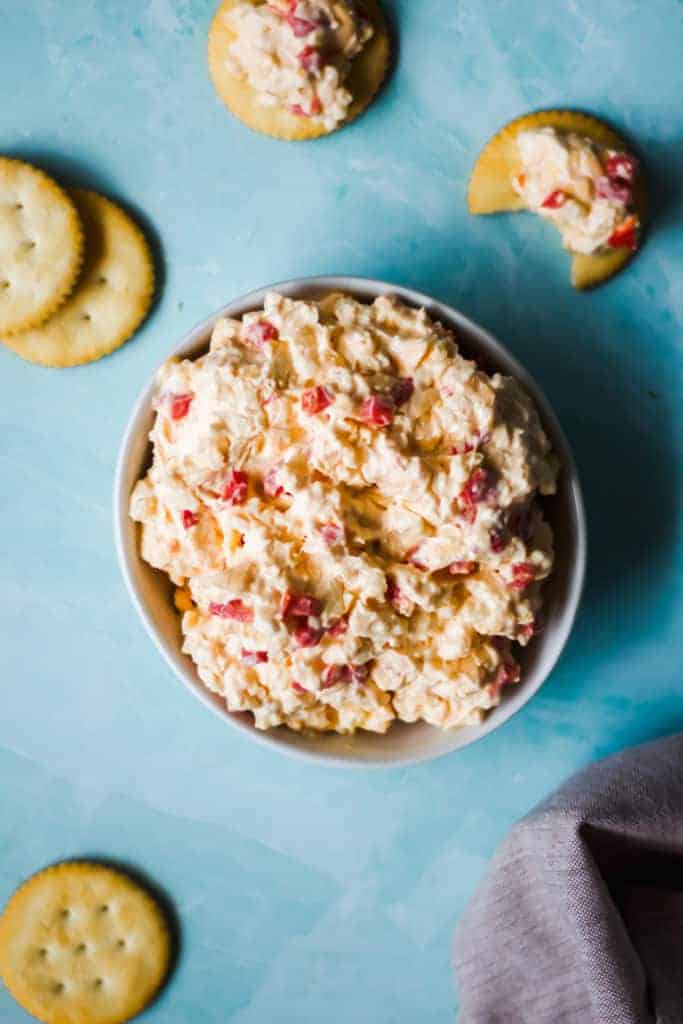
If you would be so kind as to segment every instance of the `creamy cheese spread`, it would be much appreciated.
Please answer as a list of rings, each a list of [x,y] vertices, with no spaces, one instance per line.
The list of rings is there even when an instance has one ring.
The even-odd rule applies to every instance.
[[[513,647],[532,638],[541,602],[540,583],[552,568],[552,535],[536,498],[555,491],[556,461],[530,399],[513,378],[488,374],[459,353],[454,335],[426,314],[386,295],[367,305],[340,293],[311,303],[269,293],[263,310],[216,322],[208,354],[198,359],[167,362],[158,375],[151,469],[131,495],[131,517],[141,523],[141,556],[169,576],[177,588],[185,647],[206,686],[223,697],[230,711],[251,711],[257,726],[352,732],[358,728],[384,732],[395,718],[449,727],[478,722],[500,700],[503,687],[520,679]]]
[[[259,103],[265,106],[282,107],[299,116],[312,118],[322,123],[326,130],[332,130],[344,120],[353,97],[345,85],[353,61],[373,34],[372,25],[358,13],[352,0],[272,0],[262,4],[239,3],[228,12],[228,24],[235,37],[226,54],[228,69],[234,75],[247,81],[256,93]]]
[[[513,188],[522,197],[527,208],[552,222],[560,232],[564,247],[574,253],[591,254],[603,248],[637,248],[638,218],[633,212],[633,188],[638,169],[635,158],[627,154],[600,148],[589,140],[572,133],[562,133],[550,127],[519,132],[517,142],[522,171],[513,178]]]

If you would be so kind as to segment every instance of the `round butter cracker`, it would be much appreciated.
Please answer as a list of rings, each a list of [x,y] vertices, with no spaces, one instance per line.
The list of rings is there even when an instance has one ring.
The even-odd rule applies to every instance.
[[[390,54],[390,41],[384,16],[377,0],[364,0],[359,6],[373,26],[374,34],[352,63],[350,74],[344,84],[353,96],[345,120],[334,129],[328,130],[317,119],[295,115],[283,107],[267,107],[259,104],[256,92],[247,82],[230,73],[226,64],[227,49],[235,37],[227,24],[226,13],[243,0],[223,0],[215,14],[210,28],[208,42],[208,64],[212,80],[218,94],[230,111],[247,126],[258,132],[280,140],[293,141],[311,140],[338,130],[360,115],[371,103],[384,81],[388,70]],[[257,5],[263,0],[246,0]]]
[[[630,147],[610,126],[591,115],[571,110],[545,110],[524,115],[510,122],[489,141],[477,159],[468,185],[467,200],[470,214],[487,214],[525,210],[524,201],[512,187],[512,178],[522,171],[516,139],[521,131],[551,127],[562,132],[571,132],[589,139],[600,146],[621,151],[629,151]],[[629,262],[636,253],[624,248],[590,254],[572,253],[572,283],[578,290],[586,290],[611,278]],[[641,171],[636,181],[634,193],[634,206],[642,227],[645,222],[647,207],[646,191]]]
[[[83,231],[75,205],[66,193],[44,172],[22,161],[0,156],[0,333],[7,335],[41,324],[62,304],[75,284],[81,266],[83,246]]]
[[[121,1024],[136,1015],[155,997],[168,973],[172,947],[166,916],[150,895],[129,877],[104,865],[79,862],[66,862],[48,868],[29,878],[11,897],[0,920],[0,975],[11,994],[28,1012],[46,1024]]]
[[[82,274],[72,294],[55,315],[41,327],[4,337],[3,342],[21,357],[31,362],[53,367],[66,367],[88,363],[112,352],[127,341],[145,318],[151,304],[154,288],[154,264],[148,244],[138,226],[120,207],[97,193],[84,190],[74,190],[72,196],[85,227],[86,251]]]

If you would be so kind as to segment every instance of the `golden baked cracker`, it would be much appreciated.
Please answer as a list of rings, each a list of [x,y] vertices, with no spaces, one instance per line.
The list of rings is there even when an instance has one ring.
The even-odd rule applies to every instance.
[[[48,868],[29,878],[11,897],[0,919],[0,975],[11,994],[29,1013],[48,1024],[119,1024],[136,1015],[155,997],[167,975],[171,959],[171,942],[167,920],[155,900],[128,876],[103,865],[80,862],[65,862]]]
[[[467,198],[469,211],[473,214],[487,214],[526,209],[523,200],[512,188],[512,178],[522,170],[516,139],[518,133],[524,130],[552,127],[560,131],[572,132],[590,139],[601,146],[623,151],[629,149],[628,144],[609,126],[591,115],[569,110],[547,110],[521,116],[504,127],[486,145],[477,159],[468,185]],[[588,255],[572,253],[572,283],[578,289],[583,290],[597,285],[615,275],[635,255],[628,248]],[[634,205],[642,227],[646,214],[646,191],[641,173],[635,183]]]
[[[74,204],[67,194],[45,172],[19,160],[0,156],[0,333],[8,334],[35,326],[46,320],[63,302],[75,284],[82,263],[83,233],[80,220]]]
[[[2,338],[3,342],[25,360],[47,366],[66,367],[91,362],[113,351],[127,341],[144,319],[151,303],[154,289],[154,266],[149,247],[140,229],[120,207],[95,192],[75,189],[72,194],[85,228],[86,250],[83,272],[71,296],[50,320],[40,327]]]
[[[573,286],[579,290],[587,290],[600,284],[612,277],[622,269],[634,256],[635,252],[625,248],[615,248],[591,254],[572,254],[571,269],[571,279]]]
[[[240,120],[253,130],[281,140],[296,141],[313,139],[331,133],[321,124],[312,118],[298,116],[281,107],[266,107],[259,104],[255,92],[249,84],[231,74],[226,65],[227,48],[235,37],[227,26],[225,15],[234,6],[244,0],[223,0],[215,14],[210,28],[208,42],[208,61],[210,73],[217,92],[230,111]],[[390,54],[390,41],[384,16],[377,0],[362,0],[361,5],[363,12],[373,25],[374,34],[354,60],[345,87],[354,95],[345,120],[337,128],[342,127],[360,115],[371,103],[386,77]],[[257,5],[264,0],[246,0]]]

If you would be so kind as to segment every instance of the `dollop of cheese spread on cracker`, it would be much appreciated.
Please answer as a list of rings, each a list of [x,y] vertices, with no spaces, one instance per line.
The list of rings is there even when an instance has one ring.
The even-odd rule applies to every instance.
[[[565,248],[575,253],[590,254],[605,248],[637,247],[638,218],[632,213],[634,183],[637,172],[637,161],[630,155],[598,147],[590,140],[573,133],[565,133],[549,127],[519,132],[517,143],[522,171],[513,177],[512,183],[515,190],[523,199],[528,209],[551,221],[559,230]]]
[[[273,107],[281,107],[299,116],[312,118],[322,123],[326,130],[333,130],[345,119],[353,97],[344,84],[350,71],[351,63],[374,33],[368,20],[361,16],[352,0],[271,0],[257,5],[246,2],[238,4],[227,13],[228,23],[235,37],[226,56],[228,68],[232,74],[247,81],[256,93],[260,104]]]
[[[133,490],[130,513],[141,525],[141,555],[176,584],[185,646],[206,686],[223,697],[230,711],[251,711],[258,729],[284,724],[294,729],[385,732],[393,720],[424,721],[446,728],[474,723],[500,701],[502,689],[520,678],[513,645],[530,641],[541,603],[540,584],[552,569],[552,535],[537,498],[555,492],[556,461],[531,400],[513,378],[487,373],[459,352],[454,334],[419,310],[386,295],[367,305],[341,293],[311,303],[269,292],[262,310],[215,323],[209,353],[195,360],[168,361],[158,375],[151,469]]]

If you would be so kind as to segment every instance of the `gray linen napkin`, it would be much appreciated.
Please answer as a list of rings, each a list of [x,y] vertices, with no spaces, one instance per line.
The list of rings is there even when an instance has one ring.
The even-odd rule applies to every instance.
[[[458,1024],[683,1024],[683,733],[627,750],[577,774],[512,828],[458,927],[453,954],[462,1004]]]

